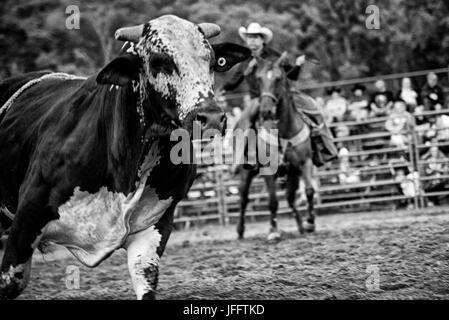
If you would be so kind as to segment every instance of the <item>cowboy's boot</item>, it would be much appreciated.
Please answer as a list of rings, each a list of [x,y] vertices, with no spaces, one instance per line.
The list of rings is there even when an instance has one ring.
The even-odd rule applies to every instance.
[[[325,162],[329,162],[333,160],[338,158],[338,150],[336,146],[333,141],[333,137],[332,133],[324,121],[324,118],[320,115],[314,115],[312,120],[318,125],[311,129],[311,138],[314,145],[314,153],[320,153],[314,156],[315,160],[314,163],[318,166],[322,166]]]

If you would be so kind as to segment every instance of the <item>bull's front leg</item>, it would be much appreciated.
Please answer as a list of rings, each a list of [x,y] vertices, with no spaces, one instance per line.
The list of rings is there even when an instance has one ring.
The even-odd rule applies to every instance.
[[[159,262],[164,250],[170,234],[173,228],[174,205],[172,205],[157,224],[147,229],[129,236],[124,247],[127,251],[128,261],[128,266],[137,300],[151,300],[155,299],[158,282],[159,270]]]

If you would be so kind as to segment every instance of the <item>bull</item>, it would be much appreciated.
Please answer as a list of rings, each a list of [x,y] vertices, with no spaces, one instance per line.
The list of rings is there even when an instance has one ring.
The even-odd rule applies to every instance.
[[[172,15],[166,15],[137,26],[122,28],[116,31],[115,39],[126,42],[121,54],[92,77],[82,78],[60,73],[34,72],[7,79],[0,84],[0,214],[0,230],[8,228],[9,232],[0,272],[0,299],[16,298],[26,287],[30,277],[32,255],[36,248],[44,252],[54,246],[65,246],[84,266],[95,267],[120,248],[126,249],[128,265],[134,290],[138,299],[154,299],[158,280],[159,262],[173,227],[174,209],[190,188],[196,174],[196,166],[192,163],[174,164],[170,159],[170,150],[176,142],[170,140],[170,132],[178,128],[192,129],[192,125],[196,120],[205,129],[223,130],[227,119],[214,100],[214,71],[224,72],[251,56],[247,48],[231,43],[210,44],[208,39],[220,34],[220,27],[210,23],[196,24]]]

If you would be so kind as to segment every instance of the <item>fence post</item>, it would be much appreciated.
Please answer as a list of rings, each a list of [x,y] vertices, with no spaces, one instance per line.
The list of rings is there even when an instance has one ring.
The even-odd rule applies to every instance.
[[[416,140],[414,126],[412,126],[412,127],[408,129],[409,137],[412,139],[409,143],[409,154],[410,160],[409,162],[413,170],[411,173],[412,175],[414,188],[415,190],[415,194],[413,198],[414,203],[414,207],[415,209],[419,209],[420,207],[418,198],[421,192],[420,189],[420,177],[418,167],[418,160],[415,155],[415,151],[417,144],[416,145]],[[418,182],[416,181],[415,176],[415,172],[418,172]],[[414,116],[413,119],[415,120]]]
[[[421,183],[421,175],[422,171],[420,167],[420,160],[419,149],[418,147],[420,143],[416,130],[413,130],[412,138],[413,142],[412,145],[414,149],[413,152],[416,165],[416,169],[418,173],[419,181],[418,188],[419,186],[419,192],[417,200],[418,202],[418,208],[422,209],[424,206],[423,193],[423,189]],[[416,122],[416,118],[414,114],[415,124]]]
[[[225,187],[223,181],[223,174],[224,166],[219,164],[216,168],[215,174],[217,183],[217,191],[218,209],[220,216],[220,221],[221,225],[228,225],[229,223],[229,218],[227,210],[226,199]]]

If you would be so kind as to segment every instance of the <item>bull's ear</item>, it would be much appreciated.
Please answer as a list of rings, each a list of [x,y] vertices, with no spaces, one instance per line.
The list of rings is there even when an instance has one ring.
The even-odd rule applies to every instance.
[[[229,70],[236,64],[246,60],[251,56],[251,50],[243,46],[232,43],[224,42],[226,43],[214,44],[212,46],[215,53],[215,61],[214,70],[217,72],[224,72]]]
[[[131,54],[125,54],[118,57],[113,60],[100,71],[96,78],[97,83],[102,84],[109,84],[123,86],[127,85],[130,81],[139,79],[140,58],[138,56]]]

